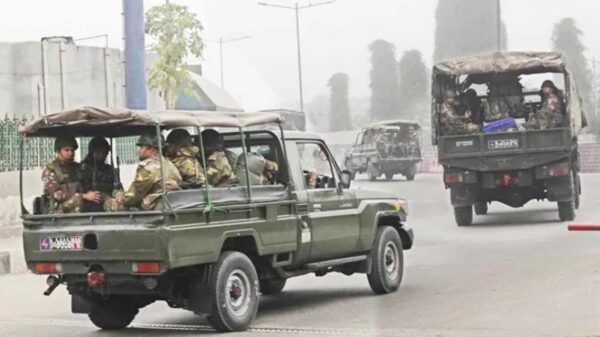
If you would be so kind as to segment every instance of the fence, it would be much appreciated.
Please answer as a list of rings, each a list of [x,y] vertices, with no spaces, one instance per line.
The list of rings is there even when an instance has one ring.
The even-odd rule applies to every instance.
[[[18,131],[19,127],[27,123],[27,119],[11,119],[6,116],[0,120],[0,172],[15,171],[19,169],[19,140]],[[54,158],[54,140],[51,138],[25,138],[23,146],[23,168],[27,170],[44,166]],[[137,137],[126,137],[115,140],[115,152],[118,156],[121,164],[135,164],[138,160],[135,143]],[[82,159],[87,153],[88,138],[80,138],[80,152]]]

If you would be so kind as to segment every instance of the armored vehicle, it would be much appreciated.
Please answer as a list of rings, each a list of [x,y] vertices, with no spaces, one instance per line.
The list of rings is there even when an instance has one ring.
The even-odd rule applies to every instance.
[[[29,269],[35,273],[47,275],[47,296],[59,285],[65,285],[72,298],[72,312],[87,314],[94,324],[103,329],[119,329],[128,326],[141,308],[155,301],[166,301],[170,307],[190,310],[199,315],[208,315],[209,322],[219,331],[237,331],[247,329],[258,309],[260,294],[273,295],[282,291],[288,278],[310,273],[321,276],[330,272],[365,273],[371,288],[377,294],[391,293],[399,288],[403,272],[403,250],[412,248],[413,232],[407,225],[407,202],[400,197],[380,192],[350,189],[350,173],[341,171],[324,142],[315,134],[278,130],[246,130],[250,127],[281,122],[279,115],[270,113],[225,113],[181,111],[146,112],[102,109],[88,107],[48,115],[25,126],[20,130],[23,142],[30,137],[54,137],[66,133],[79,137],[101,135],[108,138],[131,136],[145,132],[165,133],[174,128],[186,128],[200,132],[206,127],[235,128],[221,134],[224,148],[239,155],[236,167],[242,162],[252,164],[242,168],[246,178],[226,187],[205,186],[167,192],[163,184],[161,198],[163,207],[157,210],[85,213],[81,214],[44,214],[37,207],[31,212],[22,202],[25,258]],[[258,153],[269,154],[278,167],[269,183],[257,184],[248,173],[256,167]],[[205,162],[202,138],[198,136],[201,162]],[[164,158],[160,175],[164,177]],[[158,147],[164,146],[159,136]]]
[[[345,166],[352,174],[353,179],[357,173],[367,173],[369,180],[374,181],[383,174],[388,181],[392,179],[395,174],[403,174],[407,180],[414,180],[417,170],[417,165],[422,159],[420,142],[421,128],[419,124],[413,121],[396,120],[379,122],[362,129],[357,135],[351,151],[346,155]]]
[[[472,224],[474,207],[476,214],[486,214],[490,202],[497,201],[513,207],[521,207],[531,200],[547,200],[557,202],[559,217],[562,221],[574,219],[581,192],[577,136],[586,124],[581,99],[578,94],[574,78],[561,54],[552,52],[498,52],[437,63],[432,69],[432,132],[433,144],[437,146],[439,162],[444,168],[443,181],[449,190],[457,224],[461,226]],[[448,120],[454,120],[452,128],[444,124]],[[463,132],[456,132],[456,125],[461,128]]]

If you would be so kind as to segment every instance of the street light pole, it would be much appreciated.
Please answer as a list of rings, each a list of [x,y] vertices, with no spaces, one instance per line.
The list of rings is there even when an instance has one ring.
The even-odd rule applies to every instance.
[[[204,41],[213,43],[217,43],[219,44],[220,66],[220,85],[223,90],[224,88],[224,67],[223,48],[223,44],[250,38],[250,36],[244,36],[240,37],[234,38],[224,40],[221,36],[218,40],[214,40],[204,39]]]
[[[297,50],[298,73],[299,91],[299,99],[300,111],[304,112],[303,89],[302,71],[301,58],[301,51],[299,25],[299,11],[303,9],[325,5],[335,2],[335,0],[330,0],[317,3],[309,3],[303,6],[299,6],[297,1],[294,6],[289,6],[259,2],[258,3],[259,5],[294,10],[295,12],[296,28]]]

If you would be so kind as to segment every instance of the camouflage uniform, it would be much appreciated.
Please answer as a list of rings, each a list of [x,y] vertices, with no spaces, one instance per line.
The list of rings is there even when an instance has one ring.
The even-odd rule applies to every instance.
[[[443,135],[460,135],[470,133],[475,133],[479,131],[480,127],[476,124],[468,122],[467,121],[466,117],[458,115],[455,109],[448,102],[444,102],[441,107],[439,124]]]
[[[527,127],[531,129],[542,129],[553,128],[559,126],[562,122],[562,106],[560,98],[556,94],[552,93],[546,97],[542,103],[541,109],[535,113],[531,113],[527,122]]]
[[[45,166],[42,175],[44,194],[48,199],[48,213],[52,214],[69,213],[77,213],[81,212],[82,201],[81,168],[78,163],[72,162],[62,166],[57,159]]]
[[[176,154],[170,159],[179,172],[183,181],[181,187],[184,188],[195,188],[203,186],[205,183],[205,178],[204,171],[197,158],[200,151],[197,146],[184,146],[178,150]]]
[[[277,182],[276,177],[278,170],[278,164],[274,161],[273,161],[266,159],[266,162],[261,183],[263,185],[274,184]]]
[[[206,162],[207,168],[206,170],[207,180],[210,185],[216,187],[220,187],[232,185],[238,183],[237,178],[229,161],[226,154],[223,150],[214,150],[208,156]]]
[[[90,154],[81,164],[82,178],[81,182],[83,191],[85,192],[92,191],[99,191],[102,195],[104,200],[112,196],[116,187],[116,178],[118,174],[113,168],[112,166],[102,162],[101,163],[97,162],[94,165],[94,160]],[[102,211],[102,204],[96,204],[92,202],[84,201],[83,211]],[[95,171],[95,179],[94,176],[94,169]]]
[[[161,161],[158,155],[141,161],[137,168],[134,180],[130,186],[126,191],[120,191],[112,198],[107,199],[104,204],[105,211],[123,211],[133,209],[152,210],[162,208],[161,197],[162,190],[161,173]],[[179,190],[182,183],[181,175],[175,165],[165,158],[162,161],[164,166],[165,186],[165,190],[170,191]]]

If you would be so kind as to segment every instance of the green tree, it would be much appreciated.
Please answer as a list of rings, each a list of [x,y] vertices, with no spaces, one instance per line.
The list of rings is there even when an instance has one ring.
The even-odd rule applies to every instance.
[[[179,92],[191,93],[191,78],[186,67],[185,58],[191,56],[201,58],[204,46],[200,34],[204,28],[194,13],[190,12],[188,7],[167,2],[167,3],[150,8],[146,13],[145,32],[152,37],[151,51],[158,55],[158,60],[149,73],[148,84],[151,89],[159,89],[168,109],[173,109]]]
[[[395,46],[391,43],[384,40],[375,40],[369,46],[371,53],[371,66],[370,77],[371,99],[370,111],[372,120],[379,120],[392,119],[397,117],[398,91],[398,76],[397,63],[395,57]]]
[[[343,73],[336,73],[331,76],[328,82],[328,85],[330,89],[329,108],[330,131],[336,131],[350,130],[353,129],[348,99],[348,85],[349,79],[347,74]]]
[[[416,50],[409,50],[404,52],[399,64],[399,84],[400,108],[400,114],[402,118],[411,119],[425,119],[428,117],[429,95],[428,91],[429,83],[428,71],[420,51]]]
[[[564,18],[555,25],[552,36],[553,50],[560,52],[564,55],[569,68],[573,75],[578,90],[583,102],[583,110],[587,113],[591,129],[596,135],[600,135],[600,125],[597,116],[591,116],[594,102],[592,102],[592,81],[593,79],[584,54],[585,48],[581,40],[582,31],[578,29],[576,22],[573,18]]]
[[[497,18],[502,15],[497,12],[498,0],[438,0],[435,16],[436,21],[435,38],[435,45],[433,58],[435,62],[497,50],[498,46],[497,35]],[[505,50],[507,46],[506,28],[502,21],[500,35],[501,43],[501,49]]]

